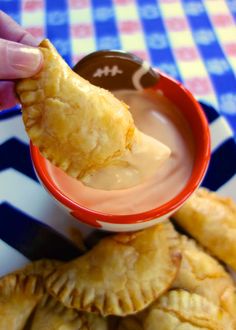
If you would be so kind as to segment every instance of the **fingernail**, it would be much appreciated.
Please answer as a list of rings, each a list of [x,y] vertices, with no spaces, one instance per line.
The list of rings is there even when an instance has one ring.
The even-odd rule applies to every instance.
[[[36,47],[38,46],[40,42],[30,34],[28,32],[21,40],[21,42],[22,44],[31,46]]]
[[[12,42],[9,42],[8,45],[7,51],[8,61],[9,65],[14,69],[18,71],[24,72],[28,76],[37,73],[41,66],[42,62],[42,55],[39,49],[32,47]]]

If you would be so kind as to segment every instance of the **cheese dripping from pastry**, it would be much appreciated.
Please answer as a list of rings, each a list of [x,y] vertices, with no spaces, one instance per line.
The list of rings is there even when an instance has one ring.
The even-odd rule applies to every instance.
[[[99,189],[111,190],[128,188],[140,184],[157,172],[159,168],[170,155],[170,149],[160,142],[140,132],[135,126],[127,105],[117,99],[113,94],[108,91],[93,85],[71,70],[48,40],[44,40],[39,47],[43,54],[44,62],[42,70],[34,76],[17,82],[16,91],[22,105],[23,120],[28,134],[34,145],[38,147],[43,156],[71,176],[80,180],[86,185]]]
[[[136,130],[134,142],[131,148],[126,150],[123,156],[120,157],[109,165],[96,171],[84,176],[81,180],[85,185],[95,188],[108,190],[113,189],[123,189],[138,185],[153,176],[157,172],[159,167],[164,163],[170,155],[170,149],[162,143],[151,137],[137,130]]]

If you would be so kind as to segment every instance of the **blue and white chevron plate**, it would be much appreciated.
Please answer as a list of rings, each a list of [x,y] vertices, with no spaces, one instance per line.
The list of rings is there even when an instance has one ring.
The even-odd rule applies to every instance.
[[[82,252],[76,245],[78,238],[78,229],[82,232],[88,244],[102,234],[80,224],[56,204],[40,185],[35,175],[30,158],[28,139],[24,129],[19,108],[0,112],[0,276],[12,271],[30,261],[42,258],[49,258],[69,260]],[[231,196],[236,200],[236,144],[231,130],[224,118],[210,106],[202,104],[210,125],[212,154],[209,169],[203,182],[204,186],[221,194]]]

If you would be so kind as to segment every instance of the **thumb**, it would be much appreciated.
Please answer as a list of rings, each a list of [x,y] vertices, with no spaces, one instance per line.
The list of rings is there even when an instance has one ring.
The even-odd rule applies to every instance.
[[[37,48],[33,47],[10,41],[2,39],[0,39],[0,80],[3,79],[5,80],[12,79],[24,78],[32,76],[40,70],[43,61],[41,51]]]

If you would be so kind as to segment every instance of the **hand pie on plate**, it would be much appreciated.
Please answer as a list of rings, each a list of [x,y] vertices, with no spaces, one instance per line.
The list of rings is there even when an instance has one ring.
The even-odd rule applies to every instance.
[[[95,314],[90,313],[78,312],[72,309],[68,309],[59,302],[49,295],[45,295],[36,308],[32,319],[30,323],[30,330],[57,330],[61,329],[70,330],[108,330],[107,321],[101,317]]]
[[[56,330],[60,329],[73,330],[108,330],[107,321],[98,315],[86,313],[68,309],[54,298],[45,293],[43,278],[53,270],[57,266],[62,263],[45,259],[31,263],[21,270],[0,279],[0,330],[21,330],[25,329],[32,330]]]
[[[190,239],[183,235],[179,235],[179,242],[178,246],[182,255],[181,265],[176,278],[172,286],[174,288],[183,289],[203,296],[227,312],[234,318],[236,319],[236,289],[231,277],[219,263],[218,261],[206,253],[194,240]]]
[[[30,315],[43,295],[43,285],[41,280],[36,276],[31,275],[27,276],[23,274],[10,274],[0,279],[0,330],[20,330],[24,329],[24,327]]]
[[[182,227],[204,246],[214,255],[229,265],[236,271],[236,204],[230,199],[221,197],[218,195],[205,189],[201,188],[175,213],[174,218],[178,224]]]
[[[143,329],[146,330],[210,330],[232,330],[234,329],[232,321],[228,314],[202,296],[182,290],[175,290],[167,293],[154,303],[145,312],[143,320]]]
[[[175,251],[171,251],[171,242],[168,231],[164,225],[160,224],[148,229],[134,233],[120,234],[103,239],[96,246],[83,256],[60,267],[47,278],[46,285],[50,293],[68,307],[89,312],[98,312],[102,315],[126,315],[134,313],[144,308],[162,294],[172,283],[176,275],[180,261],[180,255]]]

